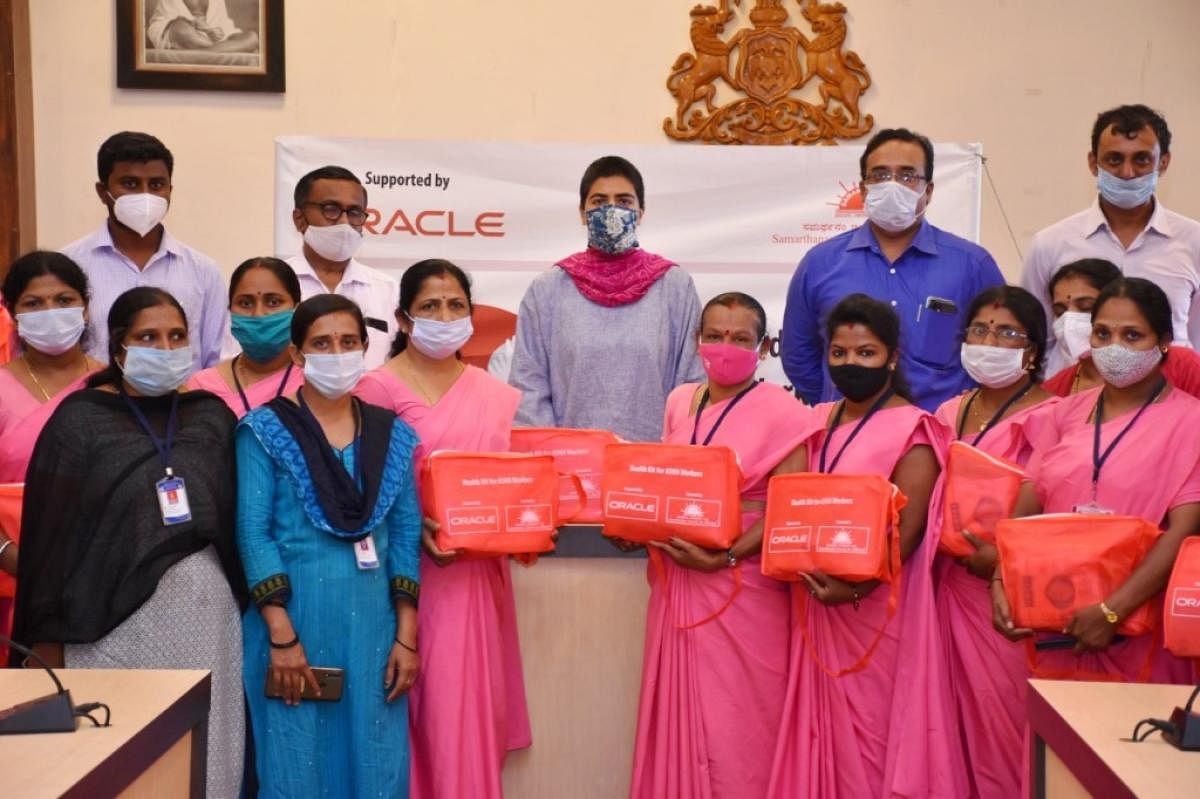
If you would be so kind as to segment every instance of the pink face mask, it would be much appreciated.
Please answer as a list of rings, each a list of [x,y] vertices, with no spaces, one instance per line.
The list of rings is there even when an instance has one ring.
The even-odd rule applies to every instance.
[[[743,382],[754,375],[759,360],[758,349],[747,349],[733,344],[723,343],[701,343],[698,349],[705,371],[713,383],[724,386],[733,386]]]

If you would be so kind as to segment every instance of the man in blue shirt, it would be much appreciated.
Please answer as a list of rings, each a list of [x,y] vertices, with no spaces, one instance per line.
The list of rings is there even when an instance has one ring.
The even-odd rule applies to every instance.
[[[930,411],[972,385],[959,361],[961,334],[967,321],[964,316],[970,301],[983,290],[1005,282],[993,258],[982,247],[928,224],[923,215],[933,191],[933,147],[928,138],[903,128],[882,130],[869,141],[860,160],[860,177],[869,222],[818,245],[806,254],[790,282],[782,330],[781,355],[785,371],[798,395],[813,404],[838,397],[826,371],[827,344],[823,321],[840,299],[859,291],[890,304],[901,320],[900,365],[912,387],[916,404]]]

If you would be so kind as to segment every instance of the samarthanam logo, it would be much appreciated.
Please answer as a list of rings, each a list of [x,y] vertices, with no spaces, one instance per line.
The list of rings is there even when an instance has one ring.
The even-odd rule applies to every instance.
[[[451,508],[448,513],[448,533],[452,535],[461,535],[491,533],[499,532],[499,517],[498,508],[494,506],[470,507]]]
[[[810,551],[812,532],[812,526],[806,526],[771,528],[768,539],[768,552],[774,554]]]
[[[816,551],[831,554],[865,554],[869,553],[870,535],[870,528],[863,526],[839,525],[823,525],[818,528],[817,534]]]
[[[1200,617],[1200,588],[1179,587],[1174,590],[1171,601],[1171,613],[1175,616]]]
[[[655,495],[612,491],[607,494],[605,505],[605,515],[610,517],[643,521],[658,521],[658,513],[659,497]]]
[[[839,217],[848,216],[865,217],[864,198],[857,184],[846,185],[840,181],[841,193],[836,202],[826,203],[835,207],[835,216]]]
[[[551,519],[551,509],[549,505],[511,505],[506,507],[506,530],[510,532],[531,532],[548,530],[552,528]]]
[[[689,526],[708,527],[716,527],[720,525],[722,503],[718,500],[714,500],[690,497],[668,497],[666,502],[665,521],[669,523]]]

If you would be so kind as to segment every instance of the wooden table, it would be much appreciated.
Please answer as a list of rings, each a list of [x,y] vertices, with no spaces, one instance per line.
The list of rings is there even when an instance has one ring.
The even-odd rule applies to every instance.
[[[211,681],[208,671],[55,670],[76,705],[100,700],[111,708],[111,727],[95,728],[87,719],[78,720],[76,732],[0,736],[0,796],[26,799],[45,797],[205,797],[207,728]],[[0,669],[0,709],[53,692],[55,688],[47,674],[39,669]],[[103,709],[92,713],[103,723]]]
[[[1171,797],[1200,796],[1200,752],[1181,752],[1161,739],[1157,732],[1140,744],[1127,741],[1137,722],[1146,717],[1167,719],[1174,707],[1184,705],[1193,688],[1189,686],[1043,680],[1030,680],[1028,696],[1029,721],[1032,729],[1031,783],[1034,797],[1099,797],[1117,799],[1124,797]]]

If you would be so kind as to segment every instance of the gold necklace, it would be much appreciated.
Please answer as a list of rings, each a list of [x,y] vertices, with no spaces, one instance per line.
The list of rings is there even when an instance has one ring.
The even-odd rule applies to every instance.
[[[51,397],[43,386],[35,373],[32,369],[27,359],[23,357],[21,361],[30,377],[41,394],[44,402],[50,401]],[[84,368],[83,373],[87,373],[87,357],[85,354],[83,357]]]
[[[418,390],[424,397],[427,404],[431,407],[436,404],[429,393],[425,389],[412,363],[406,357],[405,362],[405,369],[412,378],[413,383]],[[455,378],[460,374],[464,367],[461,362],[458,362]]]

